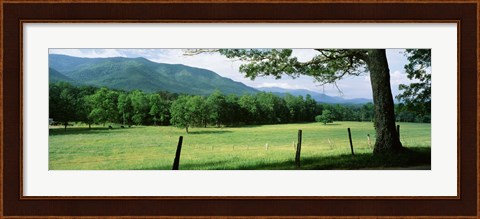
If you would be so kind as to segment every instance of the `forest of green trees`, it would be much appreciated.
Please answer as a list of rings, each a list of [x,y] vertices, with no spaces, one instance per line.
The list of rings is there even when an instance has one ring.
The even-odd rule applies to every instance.
[[[240,96],[232,94],[226,95],[217,90],[209,96],[187,95],[182,95],[166,92],[147,93],[137,90],[127,92],[125,91],[87,86],[75,86],[65,82],[50,83],[49,94],[49,117],[58,124],[62,124],[66,128],[69,122],[81,122],[89,125],[112,123],[127,125],[173,125],[180,128],[185,128],[188,133],[188,127],[225,126],[232,126],[258,124],[273,124],[307,122],[323,121],[372,121],[374,117],[373,103],[368,103],[363,105],[333,104],[317,103],[310,95],[300,96],[286,95],[282,97],[272,93],[262,92],[254,94],[245,94]],[[395,112],[397,121],[404,122],[430,122],[430,114],[418,113],[401,103],[395,105]],[[319,120],[327,116],[327,120]]]

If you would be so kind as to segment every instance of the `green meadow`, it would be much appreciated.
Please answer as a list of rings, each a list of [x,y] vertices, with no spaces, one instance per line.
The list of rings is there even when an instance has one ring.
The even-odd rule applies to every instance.
[[[184,130],[170,126],[134,126],[130,128],[120,128],[120,125],[114,125],[112,130],[102,126],[83,127],[79,126],[68,127],[66,131],[61,127],[50,127],[49,138],[49,170],[171,170],[179,136],[184,136],[180,162],[180,170],[284,170],[307,169],[372,169],[410,168],[416,166],[430,167],[431,125],[422,123],[398,123],[401,127],[401,142],[408,150],[400,155],[390,156],[376,156],[372,154],[375,137],[373,122],[336,122],[332,124],[308,123],[217,128],[213,127],[201,128],[190,128],[187,135]],[[300,128],[303,132],[301,151],[301,166],[297,167],[294,163],[298,132]],[[355,155],[352,157],[348,136],[347,128],[351,128]],[[372,147],[368,145],[367,134],[370,134]]]

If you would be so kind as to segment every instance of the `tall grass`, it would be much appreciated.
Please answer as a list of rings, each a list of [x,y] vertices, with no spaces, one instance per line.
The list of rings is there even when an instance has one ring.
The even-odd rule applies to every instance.
[[[142,126],[123,129],[116,125],[112,130],[102,127],[69,127],[66,132],[61,128],[51,128],[49,139],[49,170],[130,170],[134,169],[145,170],[171,170],[179,135],[184,136],[180,165],[180,170],[200,170],[221,169],[225,170],[246,169],[299,169],[294,164],[295,149],[293,145],[297,143],[297,133],[299,129],[303,130],[301,158],[302,164],[300,169],[345,169],[376,168],[425,164],[430,165],[430,124],[406,123],[401,123],[401,140],[404,146],[410,149],[409,152],[397,157],[384,158],[372,155],[372,149],[367,142],[367,134],[371,134],[372,146],[375,142],[375,134],[373,124],[368,122],[338,122],[326,125],[318,123],[267,125],[225,128],[191,128],[188,135],[184,130],[169,126],[155,127]],[[351,156],[347,129],[351,127],[355,156]]]

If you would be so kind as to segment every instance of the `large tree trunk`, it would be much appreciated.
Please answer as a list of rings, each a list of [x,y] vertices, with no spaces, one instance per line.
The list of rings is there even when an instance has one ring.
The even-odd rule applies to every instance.
[[[394,105],[390,83],[390,75],[385,49],[368,50],[368,59],[367,63],[370,74],[372,89],[375,115],[374,124],[376,131],[376,140],[374,148],[374,154],[395,153],[399,152],[403,148],[396,131],[395,124]]]

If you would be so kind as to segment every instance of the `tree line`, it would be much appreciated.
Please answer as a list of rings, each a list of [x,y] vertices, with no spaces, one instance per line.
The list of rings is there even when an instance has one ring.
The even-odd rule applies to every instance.
[[[181,95],[164,91],[153,93],[146,93],[139,90],[127,91],[87,86],[75,86],[66,82],[50,83],[49,90],[49,117],[66,128],[69,122],[82,122],[89,125],[112,123],[127,125],[173,125],[180,128],[185,128],[188,133],[188,127],[227,126],[262,124],[274,124],[325,121],[374,121],[374,108],[372,103],[352,105],[328,104],[316,102],[310,95],[302,96],[295,96],[288,94],[282,97],[272,93],[262,92],[254,94],[244,94],[240,96],[234,94],[226,95],[217,90],[208,96],[190,95]],[[429,122],[429,115],[418,114],[411,110],[403,104],[397,104],[395,108],[398,122]]]

